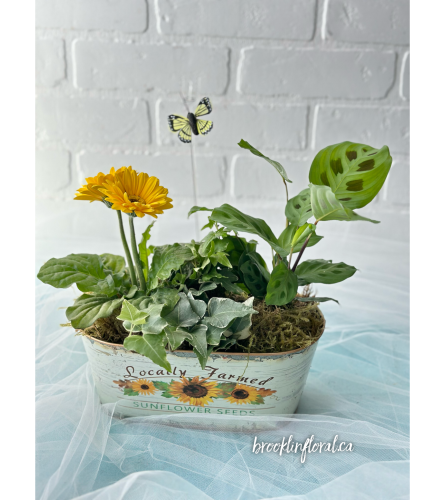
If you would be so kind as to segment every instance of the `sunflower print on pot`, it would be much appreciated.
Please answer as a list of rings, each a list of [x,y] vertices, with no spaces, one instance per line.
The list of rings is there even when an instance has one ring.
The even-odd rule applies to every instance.
[[[206,378],[199,379],[199,375],[188,379],[183,376],[181,381],[172,381],[169,387],[168,391],[170,395],[177,398],[181,403],[188,403],[195,406],[204,406],[213,402],[213,398],[219,397],[220,391],[217,387],[217,382],[207,382]]]
[[[237,384],[226,400],[231,403],[236,403],[237,405],[242,404],[250,404],[258,399],[259,394],[257,388],[241,384]]]
[[[137,381],[133,381],[131,384],[131,388],[133,391],[138,393],[138,394],[146,396],[154,394],[157,390],[152,382],[148,380],[144,379],[138,379]]]

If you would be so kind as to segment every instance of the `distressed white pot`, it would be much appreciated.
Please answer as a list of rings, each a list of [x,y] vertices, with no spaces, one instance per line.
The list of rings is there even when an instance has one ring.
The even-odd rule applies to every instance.
[[[257,416],[273,414],[293,414],[296,410],[306,382],[312,360],[316,350],[317,341],[307,348],[298,350],[271,354],[250,354],[249,359],[246,354],[238,353],[217,352],[210,355],[206,368],[202,370],[193,351],[177,351],[166,354],[173,371],[169,373],[144,356],[126,349],[121,345],[104,342],[84,335],[83,340],[98,394],[102,403],[116,403],[115,413],[125,417],[166,414],[198,414],[236,416]]]

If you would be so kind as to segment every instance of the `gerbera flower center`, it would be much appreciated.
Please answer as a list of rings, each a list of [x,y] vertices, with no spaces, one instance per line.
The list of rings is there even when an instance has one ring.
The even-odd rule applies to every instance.
[[[249,397],[249,393],[246,390],[242,389],[236,389],[230,394],[236,399],[245,399]]]
[[[144,204],[145,204],[145,200],[143,198],[136,195],[128,195],[128,199],[132,202],[138,202]]]
[[[189,384],[191,385],[186,385],[183,389],[183,393],[190,397],[198,398],[206,396],[208,391],[206,387],[199,385]]]
[[[140,386],[142,388],[140,389],[147,390],[149,389],[149,385],[143,384]]]

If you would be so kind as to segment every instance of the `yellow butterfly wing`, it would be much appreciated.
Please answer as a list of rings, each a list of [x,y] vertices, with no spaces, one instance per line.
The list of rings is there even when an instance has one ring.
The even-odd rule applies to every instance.
[[[186,143],[191,143],[192,137],[192,132],[190,124],[189,124],[187,120],[187,125],[186,125],[179,131],[178,136],[181,142]]]
[[[203,97],[205,98],[202,98],[197,107],[195,111],[195,117],[203,116],[211,113],[212,111],[212,106],[209,98],[207,97]]]
[[[209,133],[212,130],[213,126],[213,122],[211,121],[202,120],[198,119],[197,121],[197,125],[198,131],[201,135],[205,135]]]
[[[168,121],[170,129],[173,132],[177,132],[181,130],[186,126],[190,124],[189,123],[188,119],[180,115],[178,115],[172,114],[168,116]]]

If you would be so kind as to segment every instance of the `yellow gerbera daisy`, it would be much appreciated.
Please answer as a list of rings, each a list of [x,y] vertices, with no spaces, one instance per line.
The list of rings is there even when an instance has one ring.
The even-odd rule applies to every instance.
[[[121,171],[126,167],[122,167],[116,172],[114,166],[110,170],[109,174],[105,174],[100,172],[94,177],[89,177],[85,179],[87,183],[77,190],[74,200],[84,200],[92,202],[95,201],[104,201],[104,194],[99,191],[100,188],[104,187],[104,183],[108,181],[111,182],[114,178],[116,173]]]
[[[256,388],[241,384],[237,384],[234,389],[226,400],[231,403],[241,404],[245,404],[249,403],[249,404],[256,400],[259,394]]]
[[[165,210],[174,207],[171,203],[172,199],[167,196],[169,190],[159,185],[159,179],[144,173],[138,173],[130,167],[125,167],[115,174],[114,179],[105,181],[104,186],[99,189],[107,202],[112,203],[112,208],[129,214],[133,214],[139,217],[143,217],[149,215],[155,218]]]
[[[178,381],[172,382],[169,389],[170,394],[178,398],[179,402],[188,403],[195,406],[205,406],[205,405],[213,402],[213,398],[217,397],[221,391],[216,388],[217,382],[207,382],[205,378],[199,380],[199,376],[194,377],[191,381],[182,376],[182,382]]]
[[[156,389],[154,385],[151,381],[144,379],[138,379],[138,380],[131,383],[131,387],[133,391],[137,392],[141,395],[151,395],[155,393]]]

